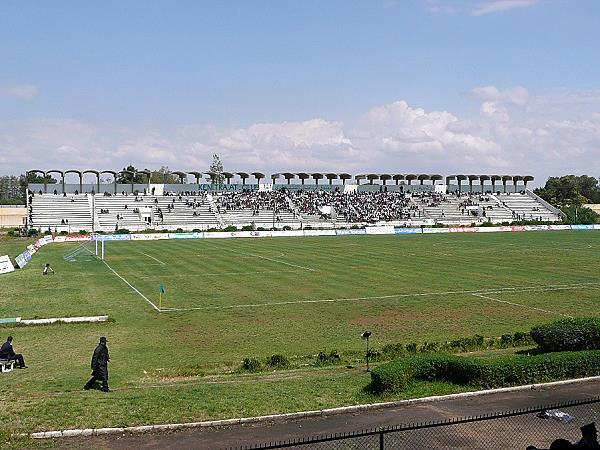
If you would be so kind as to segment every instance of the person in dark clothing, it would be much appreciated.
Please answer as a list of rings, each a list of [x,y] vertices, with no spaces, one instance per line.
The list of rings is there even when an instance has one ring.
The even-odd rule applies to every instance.
[[[19,368],[24,369],[29,368],[25,364],[24,358],[23,358],[22,354],[17,354],[14,352],[12,344],[13,339],[10,335],[0,349],[0,359],[15,360],[19,364]]]
[[[87,390],[96,388],[96,381],[102,381],[102,392],[110,392],[108,384],[108,363],[110,360],[106,337],[101,337],[98,345],[94,351],[91,362],[92,377],[83,388]]]
[[[600,445],[597,439],[597,432],[595,422],[593,422],[580,427],[582,439],[572,446],[575,449],[600,449]]]

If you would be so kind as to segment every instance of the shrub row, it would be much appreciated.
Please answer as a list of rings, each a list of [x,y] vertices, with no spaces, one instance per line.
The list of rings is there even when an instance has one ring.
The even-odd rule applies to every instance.
[[[259,372],[265,369],[283,369],[288,368],[290,364],[289,360],[285,356],[276,354],[271,356],[264,359],[254,358],[245,358],[242,362],[240,369],[241,371],[252,372]]]
[[[463,385],[467,384],[482,388],[492,388],[551,381],[556,379],[571,378],[596,375],[600,374],[600,351],[582,351],[580,352],[564,352],[550,353],[533,356],[516,355],[499,357],[492,360],[477,359],[450,355],[420,355],[398,360],[381,365],[371,372],[371,389],[376,393],[392,392],[403,390],[413,380],[436,381],[445,381]]]
[[[532,328],[531,332],[531,336],[541,350],[545,352],[591,350],[600,349],[600,318],[579,318],[575,319],[564,319]]]

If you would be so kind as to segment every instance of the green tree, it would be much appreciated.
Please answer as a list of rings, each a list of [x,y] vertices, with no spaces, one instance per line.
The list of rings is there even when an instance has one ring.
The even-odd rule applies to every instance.
[[[151,171],[150,182],[159,184],[163,183],[170,184],[174,184],[179,182],[179,177],[171,173],[168,166],[162,166],[159,170]]]
[[[578,207],[586,203],[594,203],[600,201],[600,189],[596,178],[585,175],[580,176],[570,175],[559,177],[550,177],[543,188],[536,189],[534,192],[548,202],[559,207],[574,206]]]
[[[130,165],[125,168],[121,169],[124,171],[128,171],[133,173],[133,177],[131,173],[118,173],[116,179],[118,184],[132,184],[130,183],[139,184],[143,184],[146,182],[146,178],[144,174],[138,173],[136,167]]]
[[[224,172],[223,165],[220,160],[218,154],[213,154],[213,161],[210,166],[209,171],[212,174],[211,179],[212,184],[223,184],[225,180],[223,173]]]
[[[570,206],[568,207],[563,207],[562,210],[567,216],[565,222],[572,224],[595,224],[600,223],[600,215],[588,208],[580,207]]]

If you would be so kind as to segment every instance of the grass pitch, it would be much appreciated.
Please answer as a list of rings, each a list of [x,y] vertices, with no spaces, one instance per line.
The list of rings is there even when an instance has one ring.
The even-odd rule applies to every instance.
[[[374,400],[361,390],[370,380],[365,371],[338,366],[249,375],[234,372],[243,358],[282,354],[292,359],[332,350],[357,354],[365,349],[359,333],[370,328],[374,349],[389,344],[453,339],[478,333],[488,337],[528,330],[531,326],[563,317],[598,315],[600,233],[582,231],[453,235],[370,236],[108,242],[105,262],[82,257],[70,262],[63,258],[79,244],[52,244],[41,249],[25,269],[1,276],[0,317],[54,317],[108,314],[113,321],[99,324],[69,324],[32,327],[0,327],[1,333],[15,335],[15,350],[23,352],[31,369],[1,375],[0,396],[16,399],[10,411],[0,411],[0,420],[21,431],[77,427],[98,427],[225,418],[345,405]],[[112,360],[110,368],[112,395],[80,391],[89,374],[89,357],[100,335],[108,335]],[[439,383],[432,385],[414,385],[405,397],[457,391],[464,388]],[[0,240],[0,254],[20,252],[26,244]],[[53,266],[57,274],[44,277],[40,274],[46,261]],[[166,286],[166,295],[159,306],[159,284]]]

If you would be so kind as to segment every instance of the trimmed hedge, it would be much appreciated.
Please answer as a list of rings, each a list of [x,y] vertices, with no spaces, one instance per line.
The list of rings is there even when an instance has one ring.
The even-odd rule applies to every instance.
[[[413,380],[434,381],[444,381],[483,388],[493,388],[551,381],[552,380],[596,375],[600,375],[600,351],[582,351],[580,352],[563,352],[542,354],[536,356],[514,355],[487,360],[449,355],[425,355],[406,358],[381,365],[371,372],[371,389],[376,393],[392,392],[403,390]]]
[[[600,349],[600,318],[578,318],[576,319],[564,319],[532,328],[531,332],[531,336],[541,350],[547,352],[568,351],[591,350]]]

